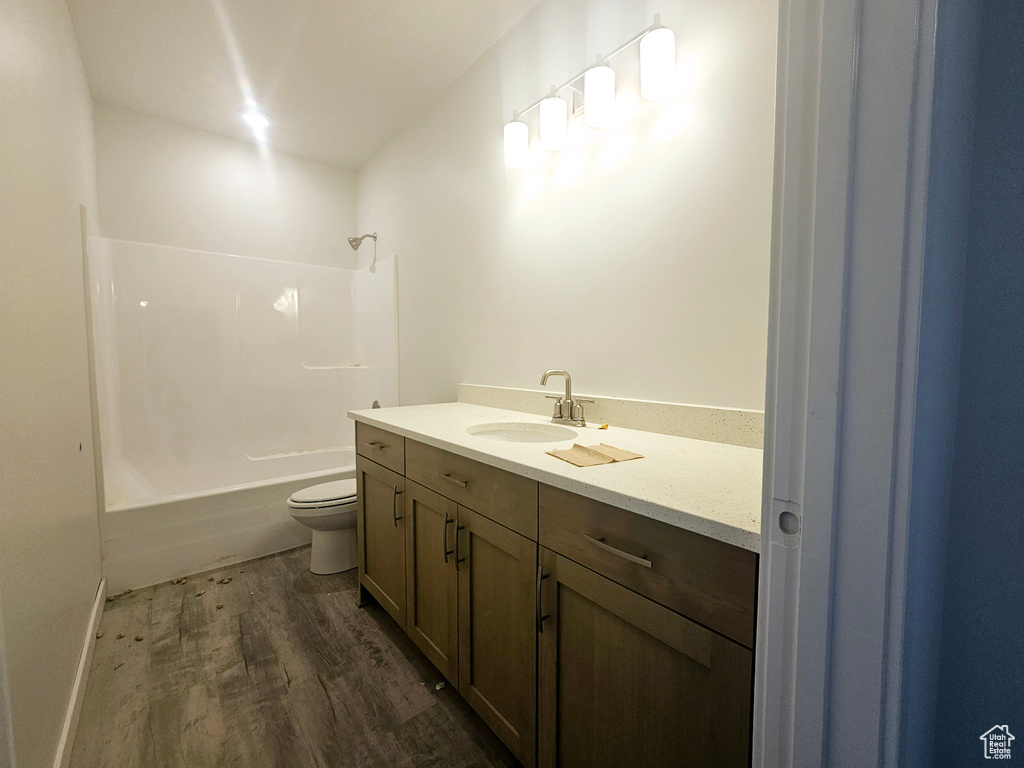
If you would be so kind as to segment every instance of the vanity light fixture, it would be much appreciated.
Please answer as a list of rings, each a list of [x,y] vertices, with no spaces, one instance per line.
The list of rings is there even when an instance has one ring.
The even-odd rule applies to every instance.
[[[668,95],[674,78],[676,65],[675,38],[673,31],[665,27],[659,27],[645,34],[640,41],[640,93],[643,98],[649,100],[659,100]]]
[[[587,126],[593,128],[599,128],[607,126],[611,121],[613,116],[615,103],[615,72],[611,67],[601,64],[586,71],[584,75],[584,121]]]
[[[557,151],[563,149],[568,133],[568,123],[569,111],[568,104],[564,99],[557,95],[553,85],[551,94],[540,102],[540,140],[542,148],[548,151]]]
[[[529,153],[529,130],[527,124],[517,119],[514,119],[504,125],[504,155],[506,168],[515,169],[521,169],[526,167]]]
[[[524,109],[513,113],[513,119],[504,126],[504,156],[506,168],[519,169],[526,167],[529,151],[529,130],[522,117],[536,108],[540,110],[540,144],[547,151],[557,151],[563,147],[568,134],[569,103],[559,95],[565,89],[581,94],[575,83],[583,78],[583,113],[585,125],[592,128],[604,127],[612,122],[615,100],[615,71],[606,64],[615,56],[636,43],[640,42],[640,95],[647,100],[660,99],[669,93],[675,72],[676,61],[674,32],[660,24],[660,14],[655,14],[652,25],[623,44],[606,56],[599,56],[595,65],[579,73],[560,86],[552,86],[551,92]]]

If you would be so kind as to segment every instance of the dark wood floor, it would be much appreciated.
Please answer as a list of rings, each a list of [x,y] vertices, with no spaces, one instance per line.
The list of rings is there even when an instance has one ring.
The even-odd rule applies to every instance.
[[[454,767],[520,765],[450,687],[434,690],[441,677],[378,605],[356,608],[356,572],[320,577],[308,572],[309,548],[303,548],[188,578],[186,584],[161,584],[106,603],[71,761],[72,768],[274,766],[308,768],[439,766]]]

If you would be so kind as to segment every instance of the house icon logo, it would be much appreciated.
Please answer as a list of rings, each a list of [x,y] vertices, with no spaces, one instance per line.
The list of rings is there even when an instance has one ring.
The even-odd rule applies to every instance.
[[[1016,738],[1008,731],[1008,726],[1006,724],[994,726],[979,737],[984,743],[984,755],[986,759],[1010,759],[1011,755],[1011,746],[1010,742]]]

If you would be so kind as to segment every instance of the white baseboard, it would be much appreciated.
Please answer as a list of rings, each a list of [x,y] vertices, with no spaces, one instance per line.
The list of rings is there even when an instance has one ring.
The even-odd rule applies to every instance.
[[[65,768],[69,766],[82,703],[84,698],[89,670],[106,595],[106,582],[102,577],[98,586],[74,684],[72,690],[54,762],[54,768]]]

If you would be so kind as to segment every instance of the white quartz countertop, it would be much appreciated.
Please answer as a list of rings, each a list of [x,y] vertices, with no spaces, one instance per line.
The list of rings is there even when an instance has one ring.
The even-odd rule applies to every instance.
[[[550,419],[531,414],[464,403],[438,404],[349,411],[350,418],[531,479],[756,552],[760,551],[762,450],[614,427],[599,431],[597,423],[584,428],[566,426],[579,433],[576,439],[547,443],[518,443],[497,441],[471,435],[466,428],[483,423],[518,422],[550,424]],[[574,442],[586,446],[602,443],[643,454],[643,459],[580,468],[547,454],[551,449],[571,447]]]

